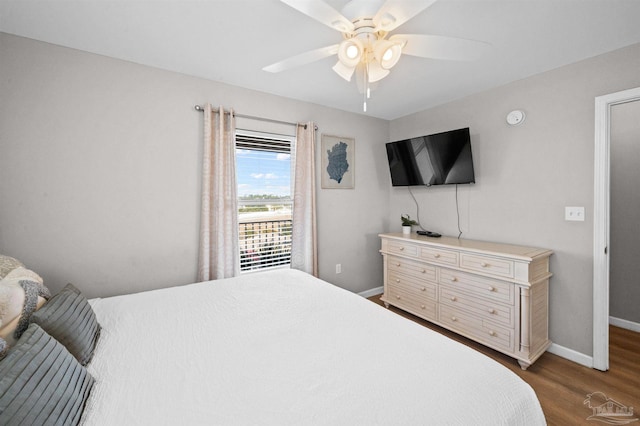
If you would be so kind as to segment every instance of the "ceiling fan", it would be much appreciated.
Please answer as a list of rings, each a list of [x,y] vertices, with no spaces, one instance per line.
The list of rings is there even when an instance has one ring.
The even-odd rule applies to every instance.
[[[402,54],[434,59],[455,60],[473,60],[481,56],[488,44],[480,41],[424,34],[389,34],[394,30],[433,4],[437,0],[352,0],[344,6],[341,13],[322,0],[281,0],[282,2],[304,14],[342,33],[343,39],[340,43],[309,51],[266,66],[263,70],[276,73],[307,64],[337,54],[338,61],[333,67],[333,71],[349,82],[355,73],[358,88],[364,95],[363,109],[366,113],[366,100],[370,95],[371,83],[376,83],[388,75],[391,68],[397,64]]]

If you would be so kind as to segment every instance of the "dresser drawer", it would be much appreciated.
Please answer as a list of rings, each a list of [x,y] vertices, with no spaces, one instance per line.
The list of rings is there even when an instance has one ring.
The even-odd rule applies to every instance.
[[[440,305],[439,321],[444,325],[469,337],[480,342],[504,351],[514,352],[514,329],[495,325],[481,318],[468,313],[462,310],[451,307],[447,305]]]
[[[430,300],[404,288],[397,287],[393,285],[388,285],[388,291],[387,302],[404,310],[426,319],[436,320],[437,316],[436,299]]]
[[[418,247],[414,244],[413,244],[399,240],[388,240],[387,245],[387,249],[389,253],[417,257]]]
[[[470,270],[510,278],[514,277],[514,262],[509,260],[480,255],[461,253],[460,267]]]
[[[469,295],[446,285],[442,285],[439,289],[439,300],[441,304],[448,305],[457,309],[462,309],[478,317],[509,327],[515,327],[515,310],[514,305],[492,300],[486,300]]]
[[[458,252],[432,247],[421,247],[419,257],[427,261],[440,264],[454,266],[458,266],[459,254]]]
[[[453,287],[457,290],[463,291],[469,294],[474,295],[507,303],[512,304],[514,300],[514,285],[510,283],[494,280],[487,278],[443,268],[440,271],[440,276],[439,283]]]
[[[429,299],[435,301],[437,300],[437,284],[419,280],[414,277],[395,272],[389,271],[388,276],[388,285],[408,293],[417,300],[424,300]]]
[[[412,261],[402,258],[390,256],[388,259],[388,268],[389,272],[396,272],[415,277],[422,280],[426,280],[434,282],[437,282],[437,278],[436,267],[422,263]]]

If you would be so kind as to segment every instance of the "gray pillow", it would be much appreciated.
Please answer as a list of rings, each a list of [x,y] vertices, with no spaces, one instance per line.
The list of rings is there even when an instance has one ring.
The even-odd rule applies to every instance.
[[[79,423],[85,404],[95,380],[89,374],[64,347],[35,324],[31,324],[18,341],[9,351],[7,355],[0,363],[0,425],[75,425]]]
[[[94,312],[85,297],[71,284],[67,284],[63,290],[54,296],[43,306],[31,315],[30,320],[38,325],[66,347],[69,352],[84,366],[91,360],[101,329]]]

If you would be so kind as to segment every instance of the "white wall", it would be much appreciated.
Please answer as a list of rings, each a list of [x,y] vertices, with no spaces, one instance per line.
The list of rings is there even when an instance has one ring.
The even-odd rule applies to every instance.
[[[463,237],[542,247],[555,250],[551,260],[552,277],[550,295],[550,337],[556,343],[587,355],[592,354],[592,275],[594,159],[594,100],[596,96],[640,86],[640,43],[629,47],[525,79],[444,105],[392,121],[390,129],[391,140],[395,140],[463,127],[470,126],[477,184],[458,187]],[[425,228],[445,234],[458,236],[455,211],[455,187],[432,187],[414,190],[421,208],[421,221]],[[415,214],[414,203],[404,188],[395,188],[390,195],[392,229],[399,230],[399,218],[402,213]],[[564,220],[564,206],[585,206],[586,222],[568,222]],[[521,126],[509,127],[505,121],[507,112],[521,108],[528,116]]]
[[[356,292],[382,285],[382,265],[377,234],[387,226],[388,174],[383,144],[388,140],[388,122],[377,119],[279,97],[0,33],[0,249],[0,253],[17,257],[41,275],[54,292],[71,281],[90,297],[128,293],[192,282],[196,279],[200,194],[202,116],[192,106],[208,102],[234,108],[238,113],[289,121],[317,121],[319,146],[321,133],[353,137],[356,141],[356,181],[354,190],[318,190],[319,265],[321,278]],[[342,274],[335,275],[335,263],[342,263]],[[266,126],[261,122],[245,123],[238,126]]]

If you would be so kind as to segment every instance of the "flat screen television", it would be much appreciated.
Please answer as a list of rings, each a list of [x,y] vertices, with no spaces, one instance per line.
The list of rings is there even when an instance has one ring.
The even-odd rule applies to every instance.
[[[469,127],[455,130],[393,142],[387,143],[386,147],[391,177],[393,186],[402,186],[458,184],[464,184],[475,183],[475,179],[470,140]]]

